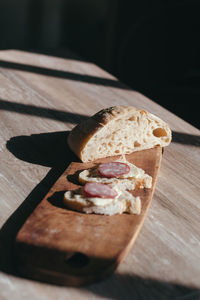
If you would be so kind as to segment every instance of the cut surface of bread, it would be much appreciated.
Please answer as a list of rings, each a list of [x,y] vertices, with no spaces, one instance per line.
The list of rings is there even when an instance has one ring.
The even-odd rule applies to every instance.
[[[134,197],[130,192],[126,191],[121,192],[117,187],[114,188],[118,191],[118,195],[115,199],[110,198],[104,199],[106,198],[93,198],[87,197],[83,194],[83,190],[84,189],[80,188],[76,190],[70,191],[65,192],[64,197],[64,203],[68,208],[82,212],[87,213],[92,213],[108,215],[121,214],[125,212],[132,214],[140,214],[141,210],[141,202],[140,197]]]
[[[126,164],[130,167],[130,171],[127,173],[116,178],[107,178],[102,176],[98,171],[98,166],[82,171],[79,175],[79,181],[83,184],[84,184],[88,182],[98,182],[100,183],[116,185],[121,190],[132,190],[140,188],[151,188],[152,186],[152,178],[150,175],[146,174],[144,170],[135,166],[135,165],[129,162],[125,159],[118,159],[114,161],[117,162],[122,162]]]
[[[87,120],[77,125],[70,133],[68,137],[68,143],[73,152],[84,162],[92,161],[100,158],[122,154],[128,154],[140,150],[152,148],[158,145],[165,148],[171,141],[171,131],[169,127],[166,123],[156,116],[143,110],[140,110],[131,106],[116,106],[102,110]]]

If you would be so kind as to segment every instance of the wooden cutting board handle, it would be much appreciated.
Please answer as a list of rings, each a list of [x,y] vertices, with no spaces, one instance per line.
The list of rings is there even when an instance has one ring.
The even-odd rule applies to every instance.
[[[72,163],[52,187],[46,196],[36,208],[20,230],[17,235],[15,245],[18,270],[27,277],[56,284],[77,286],[93,282],[101,279],[112,273],[127,254],[132,246],[141,228],[150,205],[161,161],[162,150],[159,146],[152,149],[141,151],[126,155],[127,160],[144,169],[147,173],[153,177],[153,185],[151,189],[143,189],[131,192],[141,197],[142,205],[142,211],[140,215],[131,215],[127,214],[108,216],[91,214],[89,215],[67,209],[63,206],[63,195],[66,190],[76,189],[79,185],[77,178],[78,173],[82,170],[94,166],[94,162],[90,163]],[[112,161],[112,157],[95,161],[102,162]]]

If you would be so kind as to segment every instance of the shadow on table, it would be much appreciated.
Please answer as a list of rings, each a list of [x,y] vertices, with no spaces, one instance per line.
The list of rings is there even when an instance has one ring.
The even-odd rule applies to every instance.
[[[19,136],[11,138],[7,143],[7,149],[16,157],[21,160],[35,164],[55,168],[60,167],[64,165],[65,166],[74,159],[78,160],[69,148],[67,144],[67,138],[70,131],[60,131],[58,132],[45,133],[37,134],[33,134],[29,136]]]
[[[134,275],[122,274],[114,274],[102,282],[93,284],[90,286],[86,287],[87,290],[95,294],[107,299],[120,300],[128,300],[132,299],[137,300],[185,300],[200,300],[200,290],[191,288],[176,284],[158,281],[158,280],[142,278]]]
[[[133,89],[116,79],[112,79],[91,75],[83,74],[67,71],[59,70],[48,68],[41,67],[27,64],[23,64],[15,62],[6,61],[4,60],[0,60],[0,66],[1,68],[5,68],[27,72],[29,72],[43,75],[48,76],[70,80],[92,84],[117,88],[129,90]]]
[[[200,146],[200,135],[194,135],[181,132],[173,131],[172,134],[172,142],[177,143],[189,145]]]
[[[71,112],[54,109],[52,109],[44,107],[40,107],[32,105],[24,104],[6,100],[0,99],[0,110],[15,112],[22,114],[35,116],[56,120],[62,122],[66,122],[74,124],[80,123],[80,122],[85,120],[89,117],[88,116]]]
[[[24,161],[48,167],[52,168],[51,169],[46,176],[33,190],[17,209],[9,218],[2,227],[0,231],[0,270],[10,274],[17,274],[14,265],[14,243],[15,237],[18,231],[33,210],[40,202],[49,190],[51,187],[72,161],[78,161],[75,156],[67,146],[66,140],[69,132],[65,131],[63,132],[59,132],[36,134],[28,136],[19,136],[11,138],[7,143],[7,149],[16,157]]]

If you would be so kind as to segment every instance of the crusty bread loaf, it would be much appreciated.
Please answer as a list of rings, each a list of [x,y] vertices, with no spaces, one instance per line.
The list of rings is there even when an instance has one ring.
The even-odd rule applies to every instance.
[[[77,125],[71,132],[68,137],[68,143],[73,152],[84,162],[92,161],[100,158],[122,154],[128,154],[140,150],[148,149],[158,145],[162,147],[167,146],[171,140],[171,131],[167,124],[159,118],[154,115],[143,110],[140,110],[131,106],[116,106],[102,110],[87,120]]]
[[[134,197],[131,193],[127,191],[123,191],[123,193],[119,193],[119,196],[114,199],[112,198],[108,199],[100,198],[90,198],[83,195],[83,191],[80,187],[80,189],[65,192],[64,197],[64,203],[67,207],[81,212],[88,213],[104,214],[107,215],[121,214],[125,212],[132,214],[141,214],[141,202],[140,197]]]
[[[88,182],[97,182],[105,184],[111,184],[115,185],[121,190],[133,190],[141,188],[151,188],[152,186],[152,178],[150,175],[146,174],[144,170],[135,166],[135,165],[129,162],[124,158],[125,159],[118,159],[114,161],[117,162],[122,162],[127,164],[128,165],[130,169],[129,173],[124,174],[117,178],[116,177],[112,178],[102,177],[98,171],[98,165],[92,168],[88,169],[85,170],[79,173],[79,183],[80,181],[83,185],[84,184]]]

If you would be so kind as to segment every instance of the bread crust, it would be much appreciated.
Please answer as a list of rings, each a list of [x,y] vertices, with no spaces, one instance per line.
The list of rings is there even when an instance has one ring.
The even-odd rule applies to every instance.
[[[132,106],[113,106],[102,110],[98,112],[94,115],[92,117],[95,121],[104,126],[114,119],[121,117],[119,118],[121,118],[131,112],[134,113],[137,111],[141,111],[140,110]]]
[[[72,131],[69,133],[67,141],[70,148],[81,160],[81,154],[82,150],[87,143],[90,138],[100,129],[102,128],[102,125],[98,123],[92,118],[88,118],[87,120],[81,123],[74,127]]]

